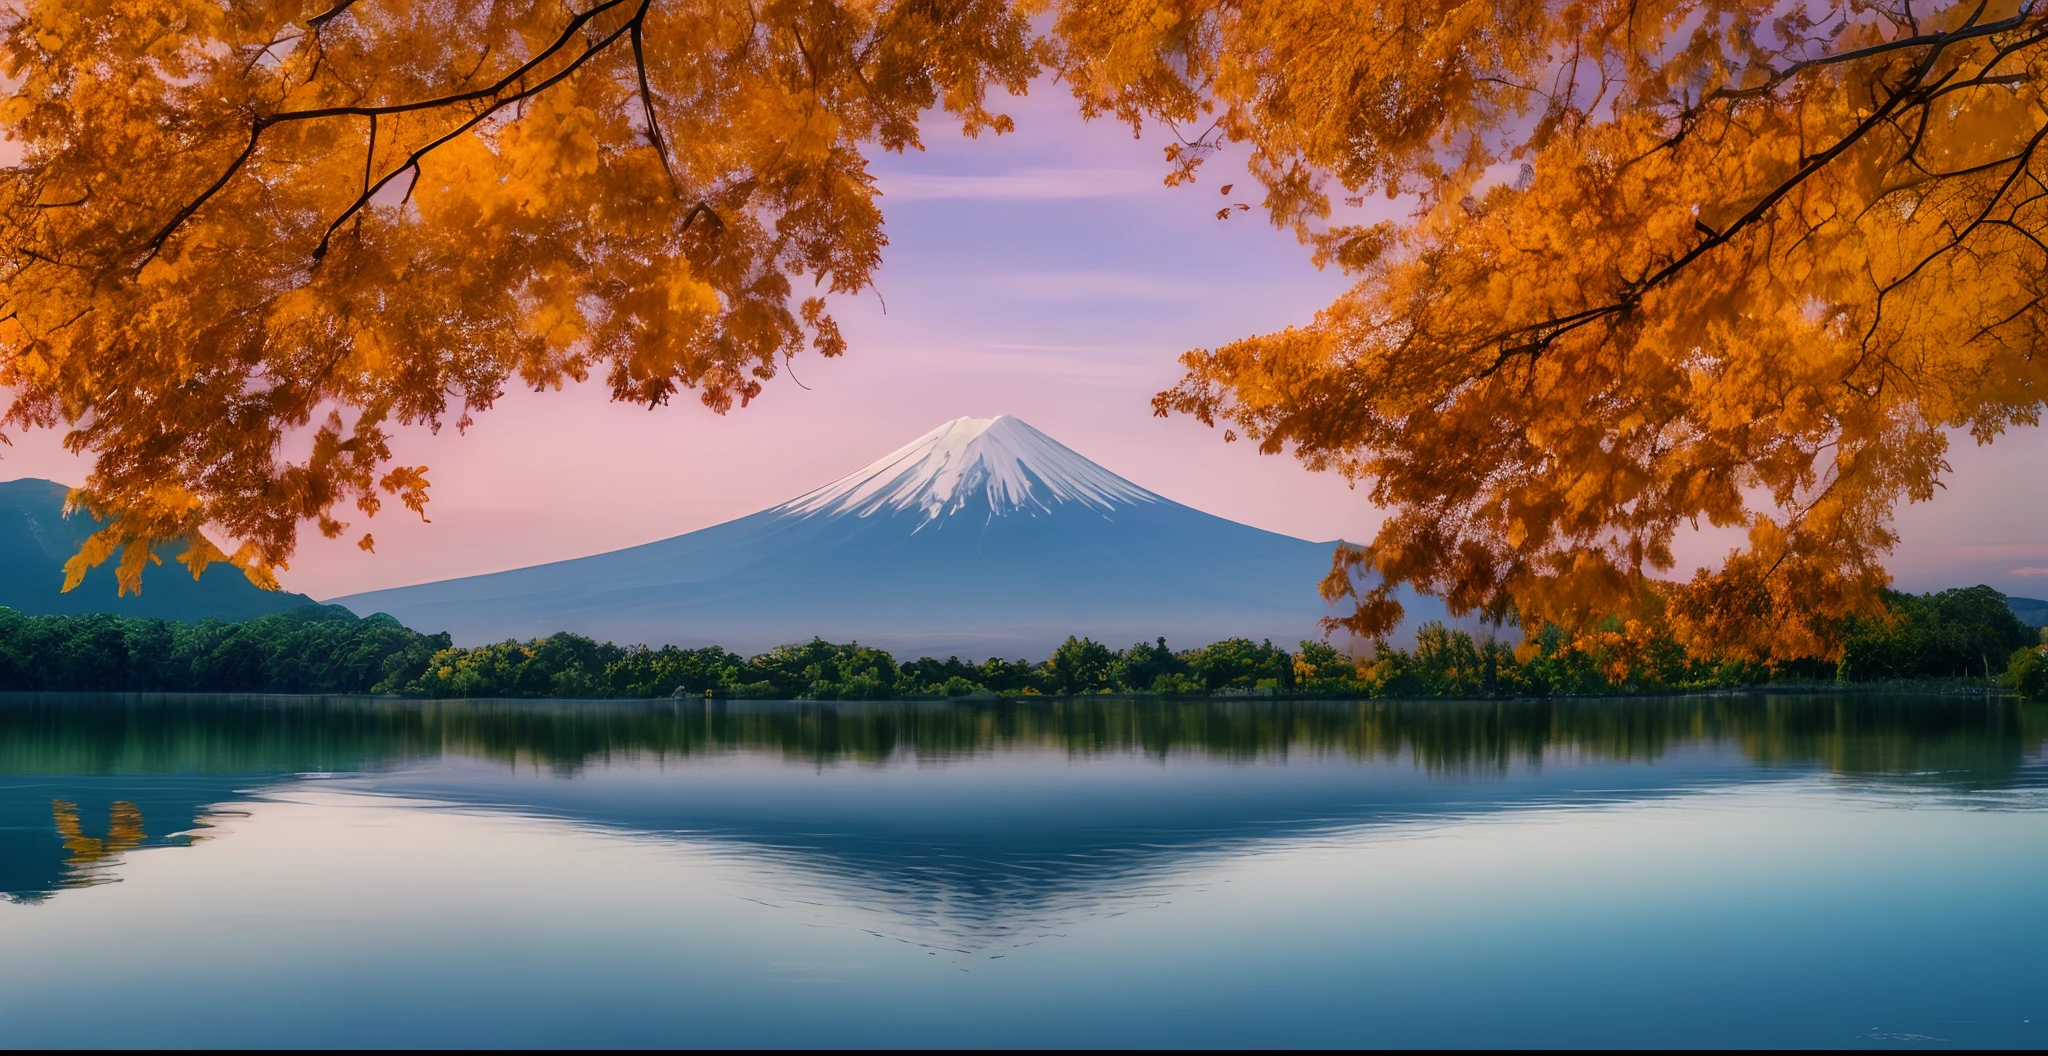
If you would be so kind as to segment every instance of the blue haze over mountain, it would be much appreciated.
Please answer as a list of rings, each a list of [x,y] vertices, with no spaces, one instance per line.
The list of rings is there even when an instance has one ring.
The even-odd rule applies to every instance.
[[[63,509],[69,487],[49,480],[25,478],[0,483],[0,605],[31,615],[113,614],[191,622],[214,618],[235,622],[314,604],[305,594],[264,590],[249,582],[239,570],[225,564],[212,565],[196,582],[181,565],[169,559],[145,572],[143,594],[119,597],[112,562],[91,571],[76,589],[63,593],[64,565],[100,524],[83,512],[66,515]]]
[[[1183,648],[1237,635],[1287,644],[1320,635],[1317,621],[1330,611],[1317,592],[1334,546],[1267,532],[1174,503],[1099,466],[1016,418],[955,419],[846,477],[769,510],[681,536],[592,557],[334,599],[359,614],[385,611],[420,631],[448,631],[465,644],[570,631],[625,643],[720,645],[746,653],[817,636],[915,654],[1039,657],[1071,633],[1119,646],[1160,636]],[[1412,623],[1443,616],[1442,603],[1404,593]]]

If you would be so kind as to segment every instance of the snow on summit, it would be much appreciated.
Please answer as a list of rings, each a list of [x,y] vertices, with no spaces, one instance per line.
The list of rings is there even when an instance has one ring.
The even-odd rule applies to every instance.
[[[1162,502],[1160,497],[1112,473],[1015,417],[1000,416],[992,418],[960,417],[943,424],[887,456],[780,507],[778,512],[801,516],[920,512],[926,522],[986,504],[989,518],[1014,513],[1048,513],[1058,504],[1079,504],[1105,512],[1130,504]]]

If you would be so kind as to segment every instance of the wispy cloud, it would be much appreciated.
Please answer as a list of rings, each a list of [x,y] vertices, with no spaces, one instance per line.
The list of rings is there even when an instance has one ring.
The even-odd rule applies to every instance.
[[[976,343],[968,346],[936,347],[920,350],[919,357],[953,372],[986,372],[1023,375],[1035,379],[1058,378],[1067,383],[1155,386],[1171,366],[1171,356],[1161,353],[1149,356],[1135,348],[1096,348],[1084,346],[1038,346],[1022,344]]]
[[[885,197],[898,200],[943,199],[1069,199],[1103,197],[1135,193],[1155,188],[1160,182],[1160,173],[1134,169],[1038,168],[1000,174],[962,175],[879,173],[876,179]]]
[[[1210,296],[1213,292],[1207,284],[1182,278],[1123,271],[1076,270],[1014,273],[984,273],[959,276],[959,280],[985,296],[1031,301],[1096,302],[1195,300]]]
[[[988,343],[981,343],[975,347],[993,350],[1020,352],[1059,353],[1131,353],[1145,351],[1134,346],[1115,346],[1060,344]]]
[[[1007,351],[978,353],[973,360],[975,364],[989,369],[1020,372],[1036,377],[1057,376],[1071,381],[1101,384],[1126,384],[1148,378],[1158,371],[1143,364],[1094,358],[1078,355],[1040,352]]]
[[[2017,577],[2034,578],[2039,577],[2048,578],[2048,568],[2040,567],[2020,567],[2012,570],[2009,574]]]

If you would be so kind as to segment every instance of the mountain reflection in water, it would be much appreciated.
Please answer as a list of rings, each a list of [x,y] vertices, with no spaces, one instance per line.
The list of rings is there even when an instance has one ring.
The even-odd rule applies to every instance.
[[[1527,702],[1181,702],[1092,700],[958,703],[438,702],[321,698],[22,695],[0,698],[0,890],[18,902],[117,878],[123,853],[207,837],[234,800],[302,788],[366,793],[570,821],[607,830],[714,842],[793,882],[825,885],[963,943],[984,944],[1105,901],[1145,897],[1149,884],[1187,861],[1343,828],[1405,826],[1517,808],[1588,806],[1822,773],[1917,794],[2034,792],[2048,710],[1988,697],[1755,696]]]

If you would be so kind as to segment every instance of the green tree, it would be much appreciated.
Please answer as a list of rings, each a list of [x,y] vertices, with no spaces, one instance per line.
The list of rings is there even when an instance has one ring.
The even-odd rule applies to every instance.
[[[1268,639],[1259,644],[1243,638],[1230,638],[1183,655],[1189,673],[1211,692],[1227,688],[1249,690],[1263,680],[1272,680],[1281,689],[1292,689],[1293,666],[1291,654],[1277,648]]]
[[[1163,636],[1152,643],[1137,643],[1113,658],[1109,670],[1110,682],[1115,689],[1126,692],[1177,692],[1177,690],[1158,690],[1153,687],[1163,684],[1178,685],[1171,676],[1188,676],[1185,661],[1170,650]]]
[[[1885,613],[1880,617],[1850,621],[1839,672],[1844,681],[1957,677],[1995,677],[2015,651],[2035,640],[2035,635],[2015,617],[2002,594],[1985,585],[1920,595],[1884,591]]]
[[[2021,697],[2036,701],[2048,701],[2048,644],[2021,648],[2009,657],[2005,675],[2006,684]]]
[[[1061,645],[1055,648],[1044,664],[1044,680],[1048,691],[1064,694],[1091,693],[1111,688],[1111,668],[1116,656],[1106,647],[1089,639],[1070,636]]]

